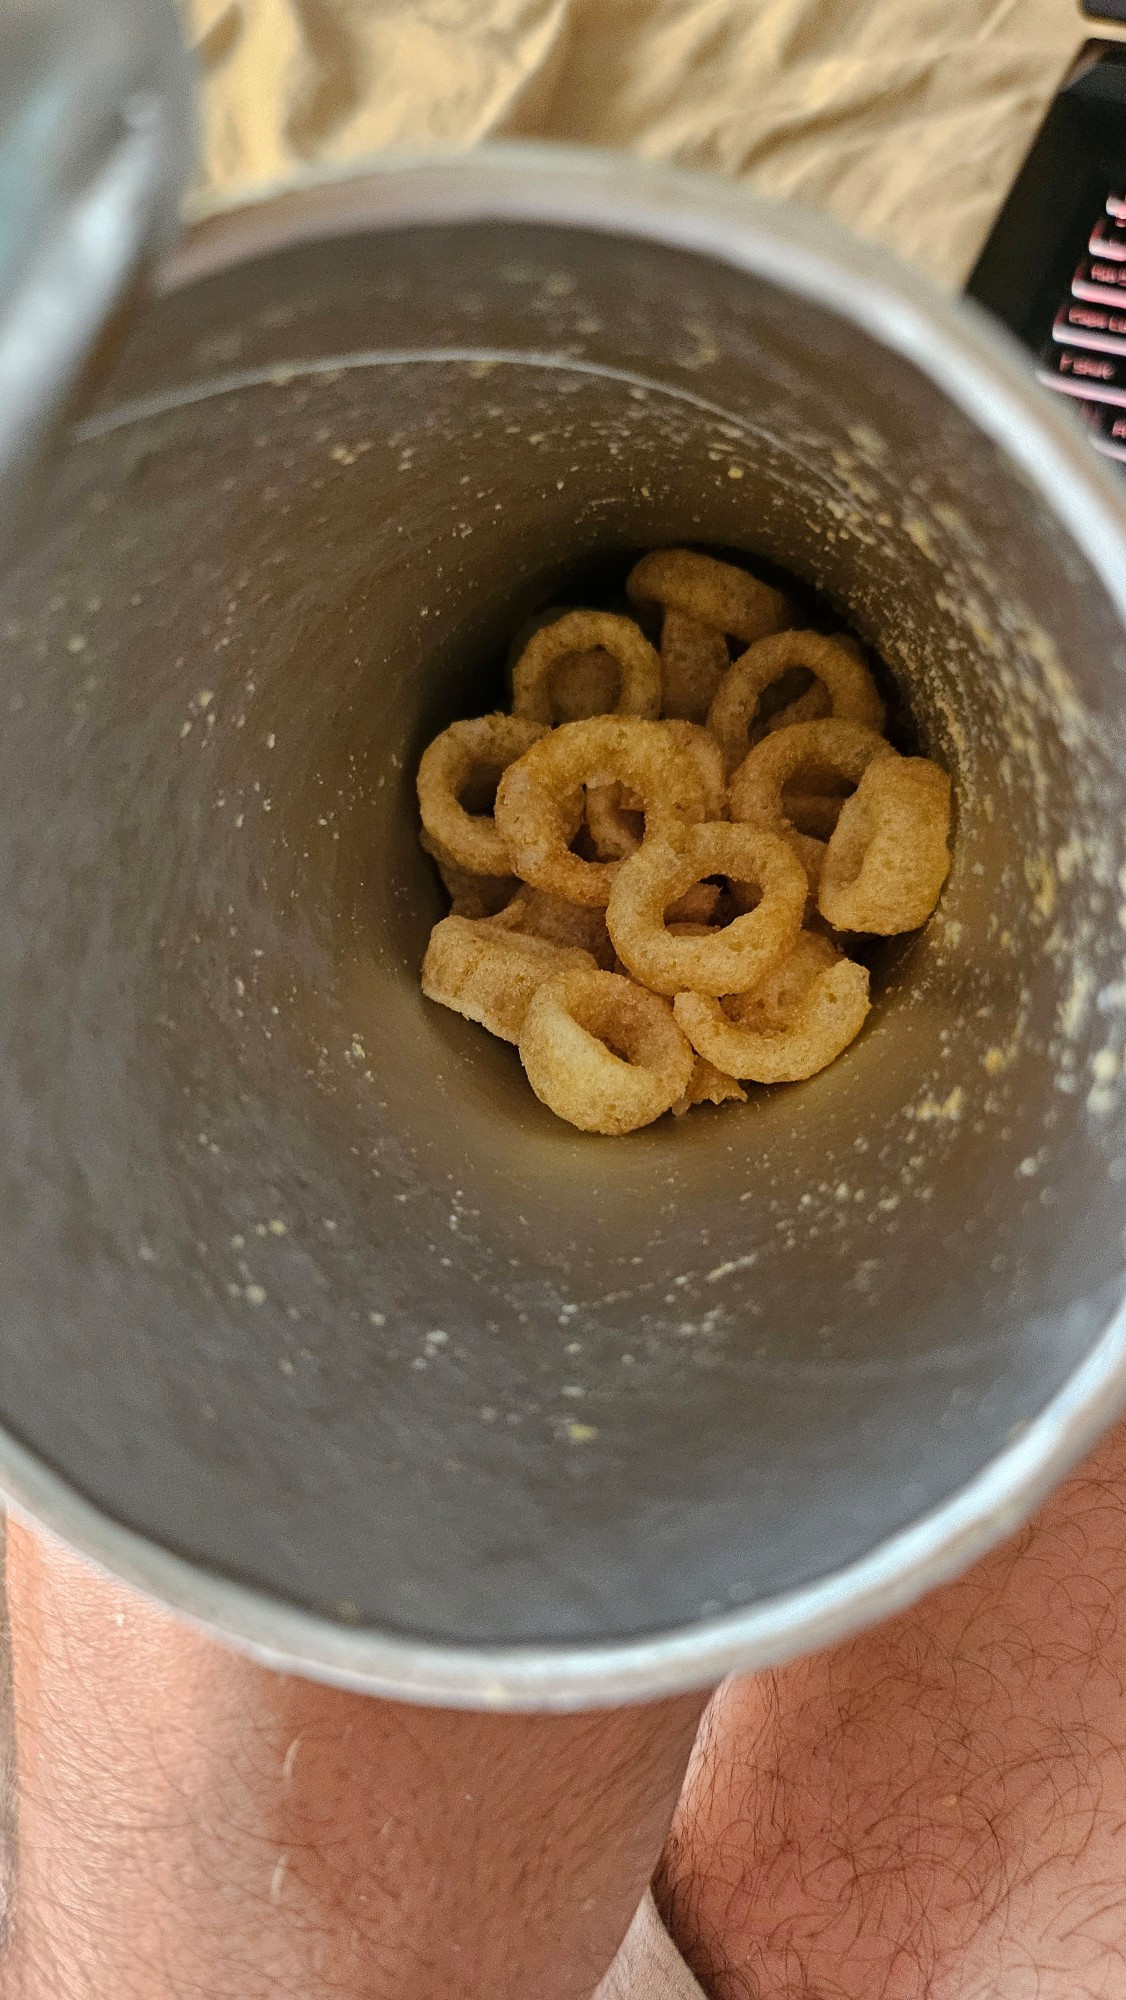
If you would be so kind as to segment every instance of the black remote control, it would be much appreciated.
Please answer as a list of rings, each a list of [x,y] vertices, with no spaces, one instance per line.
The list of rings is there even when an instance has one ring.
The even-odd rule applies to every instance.
[[[1092,40],[1085,45],[1051,107],[969,280],[967,291],[999,316],[1038,357],[1038,374],[1043,384],[1072,400],[1100,453],[1126,462],[1126,44]],[[1098,11],[1106,18],[1113,9],[1101,0]]]

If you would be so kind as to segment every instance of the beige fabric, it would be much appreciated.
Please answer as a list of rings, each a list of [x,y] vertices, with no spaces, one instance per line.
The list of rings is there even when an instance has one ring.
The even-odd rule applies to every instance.
[[[204,70],[202,168],[195,199],[206,206],[292,175],[311,163],[348,163],[380,149],[467,145],[488,136],[536,136],[630,149],[644,156],[738,176],[760,191],[802,199],[890,246],[952,286],[963,280],[1082,31],[1073,0],[180,0]]]
[[[705,2000],[702,1990],[676,1950],[662,1924],[651,1895],[646,1895],[614,1963],[598,1987],[592,2000]]]

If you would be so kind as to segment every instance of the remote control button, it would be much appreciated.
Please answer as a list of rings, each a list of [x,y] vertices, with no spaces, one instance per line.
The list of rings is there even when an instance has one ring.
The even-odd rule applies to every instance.
[[[1126,412],[1107,405],[1078,401],[1074,406],[1089,435],[1091,443],[1104,456],[1126,462]]]
[[[1089,352],[1061,346],[1052,346],[1037,371],[1039,381],[1058,392],[1083,400],[1126,408],[1126,361],[1109,354]]]
[[[1126,302],[1126,264],[1116,264],[1087,257],[1080,262],[1071,282],[1071,296],[1077,299],[1114,305]]]
[[[1092,257],[1118,262],[1126,262],[1126,225],[1101,219],[1096,224],[1091,234],[1088,247]]]
[[[1113,194],[1108,194],[1106,200],[1106,214],[1116,221],[1126,221],[1126,198]]]
[[[1052,337],[1057,343],[1110,354],[1126,356],[1126,295],[1121,311],[1113,311],[1107,307],[1073,299],[1060,307],[1053,324]]]

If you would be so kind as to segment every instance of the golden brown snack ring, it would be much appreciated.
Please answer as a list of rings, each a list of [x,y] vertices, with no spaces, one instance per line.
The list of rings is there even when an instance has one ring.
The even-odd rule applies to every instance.
[[[674,1116],[680,1116],[698,1104],[709,1103],[717,1105],[730,1100],[746,1102],[747,1095],[736,1079],[715,1069],[713,1065],[701,1057],[697,1057],[688,1085],[682,1095],[671,1107]]]
[[[874,761],[861,777],[857,790],[845,803],[824,855],[818,891],[818,908],[836,928],[890,935],[917,928],[933,911],[950,866],[949,842],[951,791],[949,776],[930,759],[899,757]]]
[[[710,934],[712,922],[721,894],[720,886],[708,881],[700,881],[695,883],[665,911],[666,925],[685,924],[697,925]]]
[[[655,720],[661,708],[661,671],[659,655],[632,619],[604,611],[574,610],[534,632],[512,669],[513,714],[547,724],[552,723],[552,683],[554,671],[562,660],[597,649],[611,656],[619,668],[619,684],[613,712]]]
[[[530,720],[497,713],[453,723],[433,740],[422,755],[417,778],[417,791],[423,827],[430,840],[461,868],[478,875],[510,876],[514,871],[507,847],[492,815],[468,812],[459,800],[473,779],[497,777],[545,733],[542,725]]]
[[[761,727],[756,726],[752,732],[752,740],[757,740],[759,736],[802,721],[827,718],[833,713],[833,705],[828,691],[821,679],[816,679],[805,692],[769,716]],[[858,640],[850,633],[839,631],[829,635],[835,645],[845,649],[862,665],[866,665],[864,652]]]
[[[569,852],[576,801],[581,805],[583,787],[616,783],[628,786],[642,798],[647,834],[672,836],[704,816],[707,794],[698,757],[678,745],[667,724],[624,717],[603,717],[562,725],[543,737],[505,771],[496,795],[496,822],[511,855],[510,866],[523,880],[568,900],[605,908],[614,874],[625,863],[589,861]]]
[[[695,1065],[694,1055],[665,1002],[617,974],[579,968],[567,971],[541,986],[528,1007],[519,1041],[521,1059],[536,1095],[556,1114],[583,1130],[619,1135],[648,1124],[671,1108],[687,1088]]]
[[[617,662],[599,646],[559,657],[550,674],[551,703],[554,721],[585,719],[590,716],[610,712],[618,699],[620,669]],[[542,610],[521,624],[509,648],[507,664],[510,682],[513,668],[536,632],[559,621],[572,607],[557,605]]]
[[[632,603],[654,603],[682,612],[720,633],[728,633],[748,644],[785,627],[790,621],[790,607],[784,595],[739,568],[690,549],[678,548],[649,552],[632,569],[625,585]]]
[[[591,786],[587,792],[587,823],[599,860],[623,860],[640,846],[645,830],[641,816],[642,800],[626,786]],[[662,722],[674,746],[691,756],[698,768],[704,787],[704,819],[727,819],[726,776],[721,749],[706,727],[678,718]]]
[[[828,695],[832,716],[859,723],[878,732],[884,727],[885,709],[869,670],[852,647],[813,631],[783,631],[756,642],[731,664],[708,711],[707,726],[722,746],[728,770],[732,772],[747,754],[763,694],[786,673],[801,667],[814,675]],[[782,728],[808,718],[808,704],[813,688],[789,706]]]
[[[840,779],[856,786],[868,765],[879,758],[898,755],[883,737],[862,725],[836,718],[799,723],[769,734],[748,753],[733,775],[728,789],[731,820],[754,825],[790,838],[805,867],[812,887],[816,886],[825,851],[824,842],[796,831],[785,810],[784,790],[802,773],[804,792],[806,774],[817,791]]]
[[[551,677],[551,701],[555,719],[560,722],[583,719],[612,712],[617,704],[621,677],[618,663],[601,646],[561,657]]]
[[[675,746],[690,756],[696,764],[704,787],[705,809],[704,817],[710,820],[727,819],[727,776],[720,747],[706,727],[681,719],[671,719],[661,723]]]
[[[827,842],[836,826],[848,792],[843,791],[816,793],[793,789],[785,789],[782,796],[782,807],[785,818],[797,832],[822,842]]]
[[[821,932],[803,930],[792,948],[755,987],[742,994],[730,996],[724,1003],[724,1013],[740,1027],[765,1031],[782,1031],[790,1028],[819,975],[841,961],[843,954],[839,947]]]
[[[705,723],[711,702],[729,665],[727,645],[722,632],[673,607],[664,610],[661,635],[662,715],[667,718],[682,719],[701,724]]]
[[[586,951],[563,948],[538,937],[496,929],[494,920],[478,922],[451,915],[434,926],[422,964],[422,990],[427,997],[476,1022],[503,1040],[517,1043],[531,997],[544,981],[566,970],[596,970],[594,958]]]
[[[485,876],[463,869],[444,848],[423,830],[420,836],[420,845],[434,862],[451,902],[451,913],[475,919],[491,917],[506,906],[520,886],[515,876]]]
[[[598,859],[604,861],[624,859],[640,846],[644,833],[644,822],[640,799],[630,789],[619,784],[589,786],[586,793],[586,818],[589,831]]]
[[[635,855],[621,865],[610,895],[606,922],[618,956],[638,980],[658,993],[674,994],[686,990],[719,995],[744,991],[755,985],[792,946],[799,933],[807,895],[805,872],[789,841],[757,828],[712,822],[689,828],[674,846],[660,837],[647,839]],[[697,882],[716,874],[761,888],[758,906],[704,938],[669,932],[665,912]]]
[[[519,882],[506,906],[488,919],[493,927],[541,939],[557,946],[581,949],[591,954],[597,964],[608,970],[613,960],[613,948],[606,928],[604,910],[573,903]]]
[[[839,779],[855,787],[869,765],[877,758],[899,755],[878,732],[848,720],[826,718],[790,726],[772,733],[751,750],[734,773],[729,786],[731,818],[782,833],[789,827],[784,812],[783,790],[801,773],[808,771],[817,783],[808,787],[817,790]]]
[[[674,1016],[698,1053],[713,1066],[733,1076],[766,1084],[801,1081],[828,1066],[857,1035],[870,1009],[868,969],[845,958],[826,939],[804,932],[796,948],[765,984],[776,991],[762,997],[757,990],[724,1001],[696,993],[682,993],[674,1001]]]

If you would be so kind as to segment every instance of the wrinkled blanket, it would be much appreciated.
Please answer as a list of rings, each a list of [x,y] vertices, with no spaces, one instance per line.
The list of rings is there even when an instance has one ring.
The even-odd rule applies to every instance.
[[[728,174],[767,194],[798,198],[901,253],[952,287],[963,280],[1083,31],[1071,0],[180,0],[201,70],[201,168],[191,204],[196,213],[324,164],[339,167],[387,149],[461,148],[489,137],[541,137],[625,149],[649,158]]]

